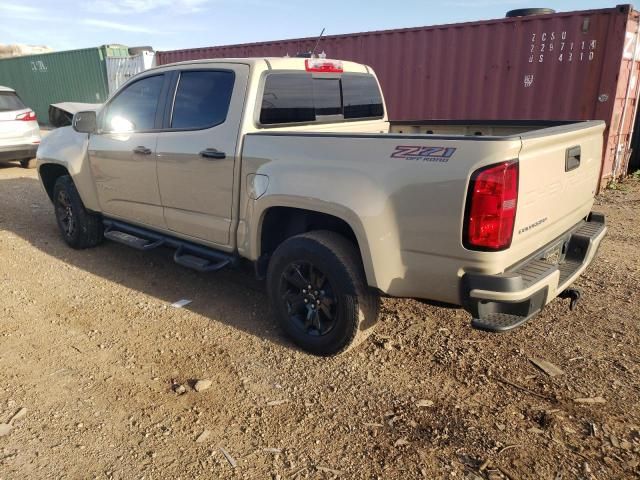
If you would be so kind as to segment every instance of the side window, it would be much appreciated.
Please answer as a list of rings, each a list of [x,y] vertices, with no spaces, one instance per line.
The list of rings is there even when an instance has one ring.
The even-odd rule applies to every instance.
[[[313,90],[312,78],[310,75],[293,73],[285,73],[268,75],[266,78],[260,116],[260,123],[265,124],[294,123],[315,122],[315,111],[312,94]]]
[[[224,123],[229,109],[235,78],[234,73],[230,71],[183,71],[180,75],[176,92],[171,123],[171,128],[180,129],[203,129]]]
[[[344,119],[361,118],[381,118],[384,114],[382,98],[378,85],[375,79],[372,75],[344,75],[342,79],[342,83],[344,107]]]
[[[156,113],[164,80],[164,75],[157,75],[146,77],[128,86],[113,99],[108,106],[105,117],[104,129],[108,131],[119,132],[142,131],[154,129]]]

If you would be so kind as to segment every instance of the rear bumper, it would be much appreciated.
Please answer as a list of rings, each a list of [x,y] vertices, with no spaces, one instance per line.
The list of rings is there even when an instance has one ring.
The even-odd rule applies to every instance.
[[[35,157],[39,144],[28,144],[26,145],[4,146],[0,146],[0,161],[17,160]]]
[[[582,273],[592,261],[607,230],[604,215],[592,212],[586,221],[581,221],[570,230],[529,258],[509,269],[503,274],[493,275],[466,273],[462,279],[464,308],[476,319],[488,318],[493,315],[504,315],[520,317],[524,321],[537,313],[547,304],[572,284]],[[548,258],[552,255],[560,261],[555,263]]]

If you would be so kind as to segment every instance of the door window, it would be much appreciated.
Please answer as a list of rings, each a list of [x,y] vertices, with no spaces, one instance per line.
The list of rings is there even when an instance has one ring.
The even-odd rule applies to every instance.
[[[104,125],[105,131],[116,132],[148,131],[154,129],[157,109],[165,75],[156,75],[141,79],[124,88],[108,105]]]
[[[178,129],[205,129],[224,123],[228,112],[234,85],[234,73],[230,71],[183,71],[180,75],[176,92],[171,123],[171,128]]]

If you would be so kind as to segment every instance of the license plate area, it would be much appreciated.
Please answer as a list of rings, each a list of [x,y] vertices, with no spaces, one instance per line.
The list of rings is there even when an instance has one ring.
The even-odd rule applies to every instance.
[[[570,236],[567,236],[554,244],[549,248],[542,252],[538,258],[540,260],[550,265],[559,265],[563,263],[565,259],[568,247]]]

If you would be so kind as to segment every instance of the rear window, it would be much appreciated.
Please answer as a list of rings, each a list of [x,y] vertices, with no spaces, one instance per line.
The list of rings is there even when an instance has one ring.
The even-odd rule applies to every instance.
[[[348,75],[343,77],[342,82],[342,88],[344,100],[344,118],[348,119],[357,118],[367,118],[369,117],[378,118],[382,117],[384,112],[381,95],[376,81],[374,77],[370,75]]]
[[[266,76],[260,116],[260,123],[264,125],[298,123],[324,122],[345,119],[365,119],[382,118],[384,113],[381,95],[375,78],[368,74],[343,74],[339,77],[333,78],[313,77],[311,73],[302,72],[298,73],[273,73]]]
[[[27,108],[15,92],[0,92],[0,111],[8,111],[21,110]]]
[[[341,98],[340,79],[313,79],[313,98],[315,113],[316,117],[321,116],[342,115],[342,110]]]

